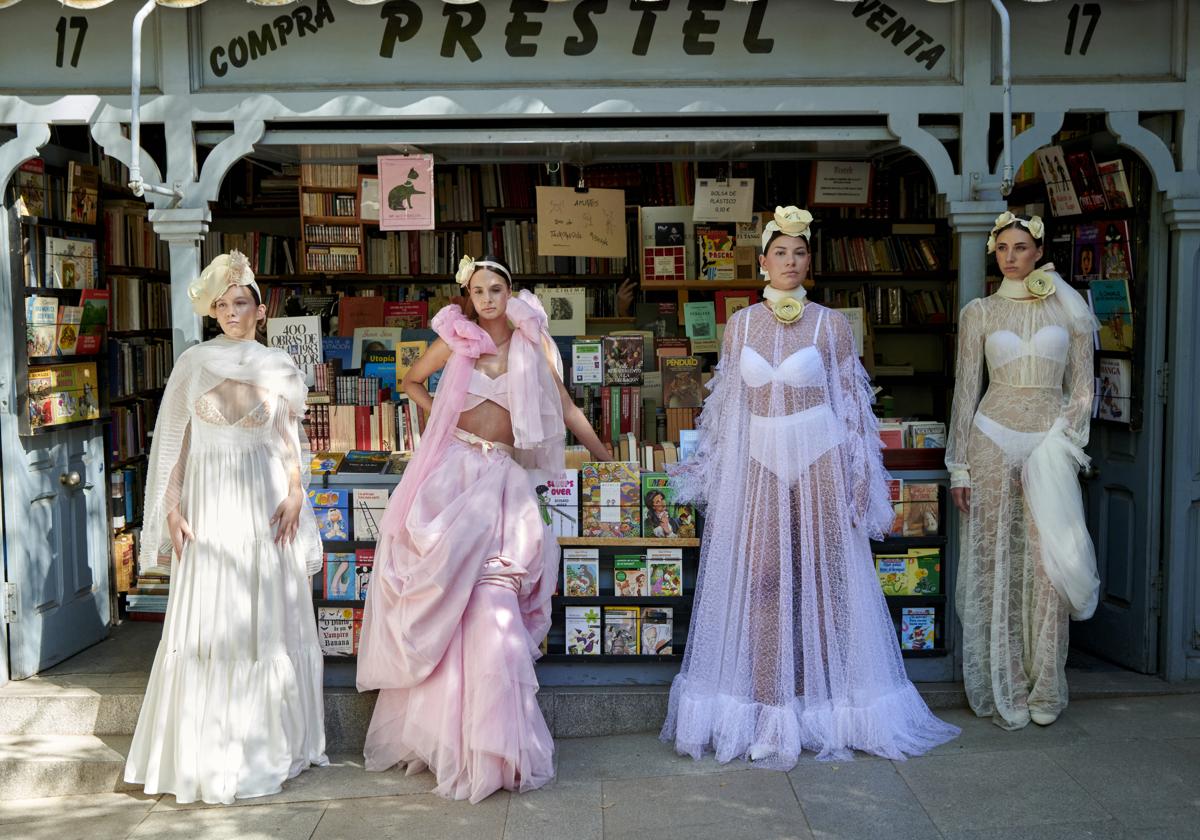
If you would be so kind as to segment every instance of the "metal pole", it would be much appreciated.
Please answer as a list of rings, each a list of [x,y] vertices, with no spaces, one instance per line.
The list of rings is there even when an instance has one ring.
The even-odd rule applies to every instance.
[[[144,183],[141,177],[140,160],[141,149],[140,138],[140,101],[142,34],[143,24],[156,7],[156,0],[148,0],[135,15],[132,25],[131,109],[131,142],[132,150],[129,173],[130,181],[128,185],[135,195],[141,197],[146,192],[169,196],[179,199],[183,196],[180,191],[161,185]]]

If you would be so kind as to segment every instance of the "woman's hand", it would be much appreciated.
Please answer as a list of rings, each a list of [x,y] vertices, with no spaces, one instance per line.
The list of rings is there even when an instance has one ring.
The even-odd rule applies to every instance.
[[[951,497],[956,507],[964,514],[969,513],[971,496],[971,487],[957,487],[950,490]]]
[[[195,538],[189,524],[176,509],[167,514],[167,525],[176,558],[182,559],[184,549],[188,542],[194,542]]]
[[[304,495],[301,490],[293,489],[289,494],[279,505],[270,520],[270,524],[276,526],[275,543],[281,547],[289,545],[294,538],[298,530],[299,516],[303,505]]]

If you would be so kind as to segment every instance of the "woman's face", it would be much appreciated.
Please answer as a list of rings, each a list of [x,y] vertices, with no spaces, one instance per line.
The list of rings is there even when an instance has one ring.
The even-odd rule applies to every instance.
[[[230,338],[240,340],[254,340],[258,321],[265,319],[265,306],[256,302],[252,293],[247,287],[234,285],[218,298],[214,305],[215,316],[223,333]]]
[[[1033,271],[1044,250],[1038,246],[1030,233],[1017,224],[999,233],[997,238],[995,254],[998,266],[1005,278],[1018,280],[1022,280]]]
[[[652,509],[657,513],[662,513],[666,508],[665,497],[661,494],[655,494],[651,501]]]
[[[1089,249],[1084,249],[1080,251],[1080,274],[1091,274],[1094,266],[1093,252]]]
[[[511,295],[511,290],[504,276],[487,268],[482,268],[472,275],[468,289],[472,304],[481,321],[496,320],[505,316],[507,302]]]
[[[807,277],[811,259],[811,253],[806,239],[798,236],[781,235],[774,238],[769,244],[765,253],[759,257],[760,267],[767,272],[770,286],[785,291],[792,291],[799,287]]]

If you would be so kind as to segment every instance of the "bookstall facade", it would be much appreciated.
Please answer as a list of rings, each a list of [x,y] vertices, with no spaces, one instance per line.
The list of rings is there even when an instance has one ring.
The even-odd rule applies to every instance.
[[[478,196],[438,208],[438,231],[469,252],[500,230],[531,221],[531,207],[504,206],[505,166],[538,173],[537,185],[570,187],[622,167],[667,165],[672,189],[634,203],[625,223],[635,238],[664,206],[690,205],[695,178],[754,177],[759,210],[779,204],[826,204],[813,298],[863,311],[878,383],[900,403],[922,402],[908,417],[937,420],[953,375],[953,317],[959,305],[986,292],[985,242],[994,217],[1010,205],[1043,205],[1051,233],[1073,260],[1092,230],[1124,232],[1131,334],[1102,349],[1092,453],[1097,472],[1084,483],[1105,586],[1096,620],[1075,628],[1079,645],[1136,670],[1178,679],[1200,677],[1200,577],[1195,572],[1200,494],[1200,430],[1196,428],[1200,252],[1200,2],[1011,4],[1015,165],[1048,147],[1123,166],[1129,197],[1058,216],[1045,170],[1003,200],[999,25],[986,3],[781,2],[544,3],[306,0],[277,7],[212,0],[187,9],[162,7],[150,15],[143,34],[140,168],[145,182],[166,186],[145,205],[116,191],[88,222],[69,205],[23,221],[6,190],[5,262],[0,307],[15,329],[0,341],[0,353],[17,361],[0,375],[0,448],[3,452],[6,567],[12,616],[0,678],[26,676],[100,637],[110,619],[112,509],[102,517],[112,473],[138,457],[147,424],[137,405],[154,399],[174,354],[203,337],[185,290],[214,246],[295,237],[292,269],[261,272],[316,297],[362,287],[444,283],[446,251],[402,253],[365,220],[363,190],[378,155],[414,156],[433,151],[440,192]],[[48,187],[79,156],[55,151],[68,134],[93,145],[98,164],[130,167],[130,27],[141,2],[116,0],[90,12],[30,1],[3,8],[0,59],[0,185],[16,185],[34,159],[44,162]],[[601,588],[577,595],[564,580],[545,676],[553,681],[599,682],[613,677],[664,681],[678,662],[651,652],[613,663],[566,652],[568,623],[589,635],[590,610],[631,610],[660,636],[666,606],[682,643],[697,551],[694,537],[665,545],[644,533],[641,539],[568,537],[577,583],[591,575]],[[96,413],[31,435],[29,389],[51,360],[17,352],[18,330],[49,319],[43,297],[83,313],[86,296],[25,277],[28,243],[90,238],[106,251],[93,286],[111,293],[107,348],[90,359],[105,385]],[[907,659],[914,679],[951,680],[959,673],[952,601],[956,522],[936,485],[929,503],[938,525],[879,546],[881,579],[920,577],[922,551],[940,549],[939,590],[895,590],[894,611],[935,609],[936,655]],[[620,266],[531,262],[523,284],[615,287],[625,272],[641,278],[640,303],[674,304],[676,317],[718,292],[754,292],[757,278],[704,280],[642,237]],[[369,543],[350,531],[322,585],[328,619],[354,623],[351,590],[369,579]],[[617,588],[634,570],[629,556],[678,549],[680,592],[619,595]],[[296,212],[283,222],[237,205],[250,189],[266,204],[271,188],[255,170],[307,163],[312,167],[290,194]],[[875,204],[847,200],[836,177],[817,183],[821,162],[873,163]],[[942,465],[902,449],[890,461],[898,477],[917,485],[945,484]],[[918,262],[883,267],[855,249],[868,239],[903,249],[911,238]],[[384,475],[358,479],[330,475],[327,503],[390,485]],[[919,180],[928,211],[903,218]],[[580,332],[603,336],[628,322],[586,323]],[[895,288],[906,316],[889,319],[886,288]],[[33,510],[44,529],[18,528]],[[44,532],[83,535],[44,544]],[[62,317],[46,323],[59,341]]]

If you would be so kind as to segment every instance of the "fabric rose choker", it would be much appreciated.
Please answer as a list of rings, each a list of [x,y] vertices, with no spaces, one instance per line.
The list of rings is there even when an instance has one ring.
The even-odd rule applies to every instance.
[[[508,270],[500,263],[490,260],[477,260],[465,254],[460,260],[455,277],[460,286],[466,289],[475,271],[481,268],[491,268],[505,276],[511,287],[512,277]]]
[[[997,235],[1002,229],[1014,224],[1028,231],[1035,240],[1044,240],[1044,223],[1040,216],[1034,215],[1028,220],[1020,218],[1010,211],[1005,211],[996,218],[987,243],[987,254],[995,253],[997,242]]]

